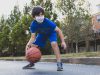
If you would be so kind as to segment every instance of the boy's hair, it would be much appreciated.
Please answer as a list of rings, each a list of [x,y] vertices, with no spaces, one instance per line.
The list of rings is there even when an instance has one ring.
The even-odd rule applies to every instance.
[[[41,12],[44,16],[44,9],[43,8],[39,6],[35,6],[32,11],[32,15],[33,19],[34,17],[39,15]]]

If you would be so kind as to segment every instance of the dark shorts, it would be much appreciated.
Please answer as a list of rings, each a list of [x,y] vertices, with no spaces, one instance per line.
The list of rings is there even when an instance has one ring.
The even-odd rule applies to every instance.
[[[57,32],[53,33],[48,36],[49,35],[38,34],[36,37],[35,41],[32,43],[39,46],[40,47],[44,47],[46,43],[47,40],[49,39],[50,42],[57,42],[57,33],[55,33]]]

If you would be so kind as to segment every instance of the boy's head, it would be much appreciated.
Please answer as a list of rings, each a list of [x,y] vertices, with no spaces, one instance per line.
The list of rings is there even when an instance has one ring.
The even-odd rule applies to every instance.
[[[44,19],[44,9],[43,8],[39,6],[35,6],[32,11],[32,16],[37,22],[42,23]]]

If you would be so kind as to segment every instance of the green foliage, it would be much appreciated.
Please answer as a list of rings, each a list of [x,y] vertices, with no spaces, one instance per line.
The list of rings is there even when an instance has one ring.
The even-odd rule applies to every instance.
[[[59,0],[58,3],[58,8],[60,9],[60,13],[62,13],[65,17],[66,18],[62,21],[62,25],[57,19],[59,15],[60,14],[56,14],[54,11],[55,6],[54,5],[51,1],[52,0],[31,0],[31,5],[28,6],[26,3],[25,7],[24,5],[23,12],[20,11],[18,6],[15,6],[8,18],[6,20],[3,15],[0,20],[0,55],[5,56],[13,56],[24,55],[25,51],[25,46],[29,40],[30,38],[29,28],[31,23],[34,19],[32,17],[30,13],[33,7],[39,5],[43,7],[45,11],[45,16],[56,23],[58,27],[62,28],[65,36],[67,36],[67,41],[72,42],[78,42],[84,39],[85,39],[90,32],[90,19],[89,11],[83,8],[82,7],[84,3],[84,0],[77,0],[78,1],[79,1],[77,5],[75,5],[75,2],[76,0]],[[45,54],[51,54],[53,53],[51,49],[50,43],[48,40],[47,43],[46,47],[42,49],[42,53]],[[58,36],[58,43],[60,46],[60,39]]]
[[[12,28],[21,18],[21,13],[18,6],[15,6],[13,10],[12,10],[10,15],[7,20],[7,24]]]
[[[25,15],[29,14],[29,13],[31,9],[27,4],[24,6],[23,13]]]
[[[58,5],[57,8],[58,6],[60,13],[61,11],[64,16],[65,14],[65,17],[62,23],[63,26],[62,26],[64,34],[65,34],[66,37],[67,35],[67,41],[70,43],[72,43],[71,48],[71,49],[74,53],[73,47],[73,43],[76,43],[76,51],[74,52],[78,52],[78,42],[85,40],[85,37],[87,37],[82,35],[88,35],[90,32],[91,26],[90,21],[91,23],[90,19],[91,15],[90,17],[89,11],[89,6],[87,6],[88,8],[86,9],[85,10],[84,3],[85,5],[85,0],[80,0],[82,1],[78,0],[60,0],[58,1]],[[87,32],[83,32],[87,30],[88,30]]]
[[[9,42],[9,36],[8,36],[10,31],[9,26],[6,26],[6,25],[2,28],[2,32],[0,32],[0,51],[2,54],[3,50],[7,50],[8,51],[9,44],[10,40]]]

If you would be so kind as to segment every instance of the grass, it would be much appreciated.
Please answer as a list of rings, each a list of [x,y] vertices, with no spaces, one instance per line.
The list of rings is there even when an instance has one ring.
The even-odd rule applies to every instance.
[[[100,57],[100,52],[85,52],[81,53],[75,53],[63,54],[61,55],[63,59],[64,58],[69,58],[82,57]],[[55,58],[55,55],[43,55],[45,56],[41,56],[44,58]]]
[[[21,57],[0,57],[0,59],[8,59],[6,60],[15,59],[25,59],[25,57],[23,56]]]
[[[73,53],[65,54],[61,54],[62,58],[70,58],[83,57],[100,57],[100,52],[83,52],[81,53]],[[23,56],[21,57],[0,57],[0,59],[25,59],[25,57]],[[55,55],[42,55],[42,58],[55,58]]]

